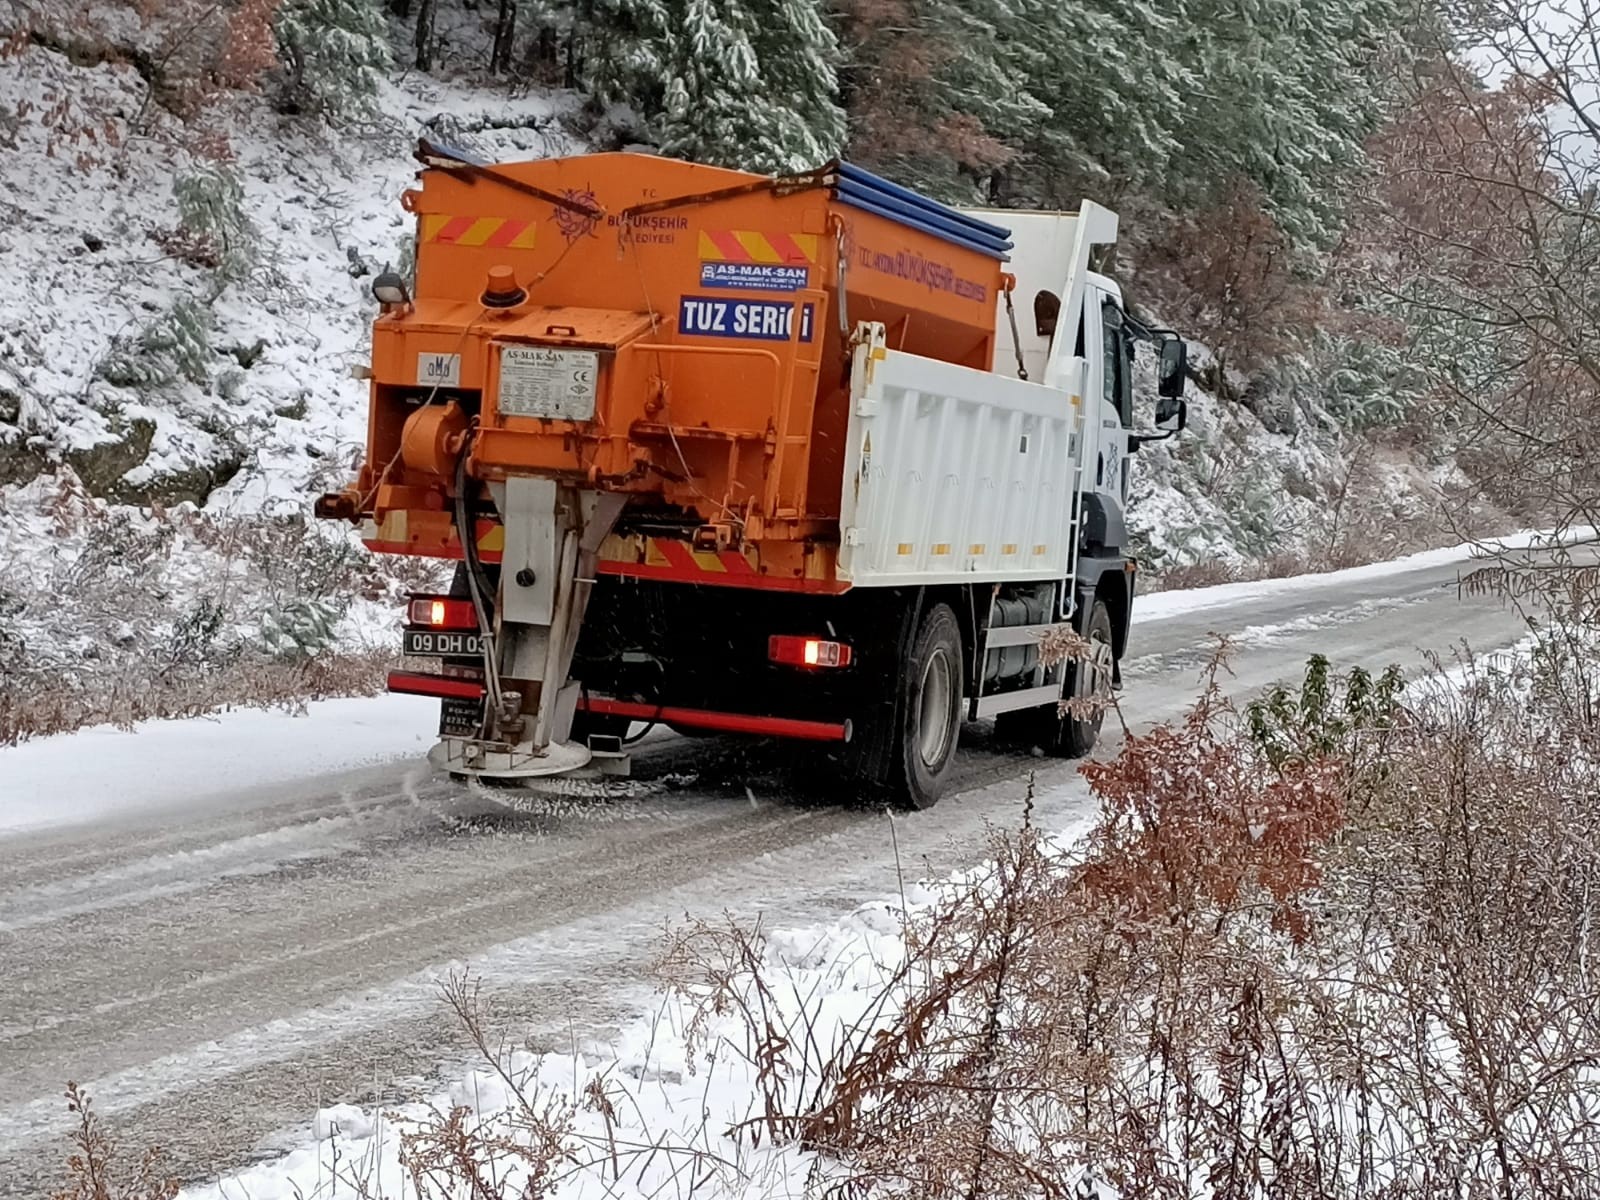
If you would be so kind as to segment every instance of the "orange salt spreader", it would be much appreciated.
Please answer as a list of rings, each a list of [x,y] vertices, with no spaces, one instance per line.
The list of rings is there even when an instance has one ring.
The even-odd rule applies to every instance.
[[[320,506],[327,515],[369,519],[367,541],[377,551],[460,556],[449,509],[462,449],[467,479],[495,482],[524,474],[638,499],[700,544],[737,552],[773,584],[827,590],[835,586],[828,549],[839,512],[851,328],[856,321],[883,322],[892,348],[981,369],[991,366],[1006,233],[840,163],[802,176],[771,178],[644,155],[616,153],[486,166],[423,143],[421,186],[401,199],[418,220],[415,297],[393,291],[373,329],[371,418],[365,464],[352,488]],[[929,225],[947,224],[967,244],[952,242],[903,219],[908,213]],[[483,555],[491,560],[500,535],[488,530]]]

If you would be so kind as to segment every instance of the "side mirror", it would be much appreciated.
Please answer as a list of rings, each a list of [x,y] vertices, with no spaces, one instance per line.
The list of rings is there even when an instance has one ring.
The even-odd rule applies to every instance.
[[[1157,428],[1167,433],[1179,433],[1186,427],[1187,413],[1187,404],[1183,399],[1164,395],[1158,399],[1155,411],[1155,423]]]
[[[1187,369],[1187,345],[1181,338],[1170,337],[1162,341],[1158,377],[1158,395],[1164,399],[1181,399],[1184,393]],[[1158,424],[1162,409],[1158,405]]]

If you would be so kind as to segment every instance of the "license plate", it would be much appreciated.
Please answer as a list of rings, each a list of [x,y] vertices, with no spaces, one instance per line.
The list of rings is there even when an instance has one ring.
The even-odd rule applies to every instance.
[[[482,701],[456,698],[443,698],[441,708],[440,732],[441,736],[475,737],[479,734],[483,713]]]
[[[469,657],[482,658],[482,641],[481,634],[462,632],[424,631],[405,630],[403,634],[403,653],[408,656],[431,657]]]

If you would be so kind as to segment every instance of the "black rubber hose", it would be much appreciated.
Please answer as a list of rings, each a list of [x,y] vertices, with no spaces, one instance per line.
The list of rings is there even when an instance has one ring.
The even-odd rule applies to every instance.
[[[453,512],[457,534],[463,546],[463,560],[467,567],[469,591],[478,621],[484,661],[486,696],[480,727],[480,738],[488,738],[494,717],[493,710],[498,704],[500,691],[494,653],[493,627],[486,599],[491,590],[477,551],[475,527],[471,522],[466,487],[467,483],[466,466],[472,440],[470,433],[462,447],[455,466],[455,494]]]
[[[468,505],[466,467],[472,443],[470,432],[456,460],[455,477],[454,520],[458,537],[462,542],[464,558],[469,573],[477,585],[474,600],[480,622],[480,632],[487,634],[492,627],[486,604],[481,598],[493,594],[493,588],[484,570],[478,552],[474,527],[470,520]]]

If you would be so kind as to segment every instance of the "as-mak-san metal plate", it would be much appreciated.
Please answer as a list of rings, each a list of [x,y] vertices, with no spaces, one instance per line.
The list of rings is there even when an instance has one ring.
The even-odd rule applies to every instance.
[[[501,415],[580,421],[588,421],[594,417],[599,369],[599,355],[597,351],[539,346],[503,345],[501,349],[497,407]]]

